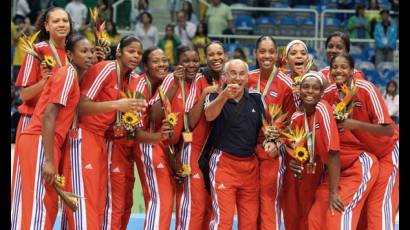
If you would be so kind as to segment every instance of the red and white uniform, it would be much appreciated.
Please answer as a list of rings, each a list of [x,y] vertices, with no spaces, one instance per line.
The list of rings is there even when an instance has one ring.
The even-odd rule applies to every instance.
[[[52,229],[54,224],[58,209],[58,199],[57,194],[50,184],[43,181],[42,174],[42,168],[45,156],[41,133],[44,113],[49,103],[62,105],[56,118],[55,125],[54,150],[54,164],[57,174],[59,174],[59,165],[61,158],[62,147],[73,120],[75,112],[80,96],[80,92],[77,73],[71,64],[63,67],[49,79],[38,102],[30,123],[22,133],[18,143],[19,149],[19,159],[17,163],[17,171],[21,171],[16,179],[19,183],[22,198],[20,202],[17,198],[13,203],[11,217],[12,229]],[[16,194],[15,198],[19,197]]]
[[[281,208],[279,199],[279,195],[282,187],[283,176],[286,168],[284,155],[283,151],[279,151],[280,153],[278,157],[274,159],[267,154],[262,146],[264,136],[261,131],[255,151],[259,161],[260,202],[260,208],[259,229],[280,229],[281,223]],[[295,102],[293,98],[292,83],[292,79],[279,70],[274,77],[270,86],[268,86],[268,78],[261,78],[259,68],[250,72],[249,75],[248,85],[250,89],[258,90],[258,83],[260,80],[260,93],[262,94],[267,86],[269,88],[263,99],[268,107],[271,105],[281,106],[283,112],[285,112],[289,115],[293,114],[296,109]],[[266,109],[265,114],[267,121],[271,120],[268,110]]]
[[[356,229],[363,206],[370,192],[376,181],[379,169],[377,158],[372,154],[368,152],[366,146],[361,143],[349,130],[345,130],[339,134],[340,140],[340,165],[341,169],[339,181],[339,189],[338,193],[341,200],[344,205],[345,211],[341,213],[336,210],[332,216],[328,207],[329,203],[329,177],[327,174],[322,183],[317,190],[315,200],[310,212],[308,221],[309,229]],[[325,92],[323,99],[327,101],[331,106],[335,106],[339,99],[338,95],[331,95]],[[330,111],[328,116],[333,116]]]
[[[193,137],[192,142],[186,146],[186,151],[183,152],[182,157],[189,160],[189,164],[191,171],[191,175],[183,185],[183,193],[178,193],[178,197],[182,199],[182,204],[179,209],[179,221],[177,227],[183,229],[208,229],[211,218],[212,209],[210,196],[206,190],[204,183],[203,174],[198,163],[202,150],[206,142],[211,128],[210,123],[207,121],[203,110],[202,110],[200,118],[195,127],[191,130]],[[202,93],[205,88],[212,85],[208,83],[204,75],[197,75],[191,88],[187,101],[186,112],[191,109],[198,103]],[[216,86],[221,86],[221,81],[215,81]]]
[[[91,229],[102,226],[104,219],[104,213],[107,197],[108,161],[107,149],[111,148],[111,144],[106,139],[104,135],[109,126],[114,123],[116,116],[116,111],[113,112],[90,115],[79,116],[78,127],[78,134],[77,138],[71,138],[66,142],[65,149],[65,158],[63,164],[63,171],[66,178],[67,189],[85,198],[78,201],[78,210],[74,213],[66,207],[64,211],[67,213],[68,229],[79,229],[86,228]],[[117,84],[116,61],[102,61],[91,67],[84,76],[81,86],[81,95],[86,97],[95,102],[99,102],[116,100],[120,98]],[[124,84],[123,79],[120,79],[120,87]],[[67,223],[62,221],[63,229]]]
[[[394,129],[394,134],[392,137],[382,136],[377,136],[361,130],[357,129],[352,130],[352,133],[362,142],[377,156],[379,163],[379,175],[375,184],[367,199],[364,212],[368,214],[362,216],[361,222],[367,223],[367,227],[360,225],[366,229],[394,229],[396,212],[398,205],[398,184],[399,164],[398,160],[399,156],[399,135],[398,128],[389,115],[388,111],[381,94],[373,84],[364,80],[355,80],[355,84],[357,88],[357,92],[355,98],[355,105],[351,119],[373,124],[391,124]],[[329,94],[338,94],[337,86],[334,83],[327,90]]]
[[[144,144],[140,144],[140,150],[137,154],[137,165],[141,165],[147,175],[141,175],[140,173],[141,178],[146,178],[146,182],[142,185],[149,185],[143,187],[147,215],[145,219],[145,229],[151,229],[152,227],[162,229],[169,229],[171,219],[174,197],[176,190],[176,183],[173,177],[173,173],[171,167],[168,156],[168,145],[178,145],[179,149],[183,146],[178,144],[183,130],[184,122],[184,108],[181,87],[180,85],[172,98],[169,98],[173,112],[178,113],[178,121],[173,130],[174,140],[161,141],[152,145]],[[171,89],[175,83],[173,74],[171,73],[165,78],[160,86],[165,94]],[[151,106],[160,100],[158,89],[150,102]],[[190,83],[185,82],[185,95],[189,94]],[[160,127],[155,127],[156,131],[160,131]],[[156,213],[152,211],[156,209]],[[177,204],[177,211],[178,209],[178,202]]]
[[[198,162],[200,155],[200,151],[193,151],[193,149],[198,150],[194,147],[194,143],[203,140],[198,136],[198,132],[196,128],[190,130],[193,136],[193,139],[191,143],[187,143],[183,142],[180,146],[180,157],[181,163],[189,166],[191,170],[191,175],[185,178],[182,184],[177,184],[176,215],[176,229],[201,229],[209,226],[209,216],[207,212],[207,206],[209,197],[205,189],[202,177],[202,173],[199,167]],[[179,89],[176,95],[180,98],[177,103],[180,110],[177,110],[180,114],[187,113],[187,115],[202,92],[198,90],[199,78],[204,80],[202,74],[198,74],[193,80],[191,84],[185,83],[185,108],[182,107],[182,97]]]
[[[316,191],[320,184],[324,173],[323,166],[327,162],[329,151],[339,151],[339,134],[335,122],[333,118],[332,111],[328,103],[324,101],[320,101],[316,106],[315,118],[316,122],[315,127],[315,155],[316,169],[315,174],[307,174],[306,170],[303,170],[303,179],[298,179],[294,177],[293,173],[290,169],[286,170],[284,182],[285,185],[280,196],[285,198],[281,201],[286,229],[308,229],[308,221],[309,213],[315,200]],[[304,113],[295,112],[292,117],[291,126],[305,129],[305,120]],[[308,124],[311,133],[314,118],[313,115],[308,117]]]
[[[36,96],[29,100],[25,101],[20,105],[18,109],[21,114],[17,128],[16,133],[16,138],[15,143],[16,145],[14,153],[13,172],[12,178],[11,197],[12,205],[15,199],[13,194],[21,194],[21,192],[15,190],[14,187],[21,187],[21,185],[15,185],[16,177],[21,177],[21,176],[17,170],[17,162],[19,158],[17,145],[21,132],[26,128],[29,123],[37,102],[40,98],[41,92],[36,95]],[[28,87],[37,83],[41,78],[40,65],[40,61],[29,54],[25,56],[16,81],[16,87]],[[41,55],[47,55],[55,58],[51,49],[47,41],[43,41],[35,45],[37,52]],[[59,58],[62,62],[63,67],[66,63],[66,53],[64,48],[56,48]],[[57,64],[53,67],[53,73],[56,73],[59,68]],[[17,199],[21,201],[21,195]]]
[[[285,170],[283,178],[283,186],[280,197],[280,204],[283,212],[284,224],[286,229],[291,230],[299,230],[308,229],[308,218],[309,212],[313,204],[316,190],[320,184],[321,180],[324,175],[324,165],[320,157],[321,156],[316,156],[314,160],[316,164],[315,174],[308,174],[306,170],[302,170],[303,179],[301,180],[294,177],[294,173],[290,170]],[[294,99],[297,107],[300,107],[300,98],[298,94],[293,94]],[[291,158],[287,156],[285,161],[288,166]],[[289,74],[288,76],[292,78],[293,76]]]
[[[328,66],[324,68],[319,71],[324,75],[328,83],[328,85],[335,83],[334,79],[330,76],[330,67]],[[356,81],[356,79],[364,80],[364,74],[360,70],[354,69],[354,73],[353,77]]]
[[[134,138],[130,139],[125,137],[121,138],[116,138],[112,139],[108,138],[109,144],[108,152],[109,160],[109,176],[107,192],[107,199],[102,229],[109,229],[113,230],[118,229],[126,229],[130,218],[133,201],[133,191],[135,179],[134,174],[134,150],[135,142]],[[135,92],[140,76],[136,74],[132,73],[128,80],[128,84],[124,86],[124,92]]]

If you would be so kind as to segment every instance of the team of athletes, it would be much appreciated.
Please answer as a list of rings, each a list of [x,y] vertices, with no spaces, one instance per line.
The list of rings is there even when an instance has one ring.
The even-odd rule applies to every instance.
[[[254,53],[257,69],[249,72],[246,63],[228,63],[222,42],[213,41],[206,48],[206,67],[200,70],[198,51],[188,47],[179,49],[177,65],[174,72],[169,72],[169,65],[164,51],[156,47],[145,49],[135,36],[124,36],[117,47],[115,60],[105,60],[101,50],[81,35],[72,35],[72,24],[70,16],[64,9],[54,7],[46,10],[42,18],[40,40],[35,46],[38,53],[53,57],[57,64],[52,69],[29,54],[25,58],[16,83],[21,89],[22,105],[18,108],[22,114],[17,131],[12,180],[12,202],[11,219],[12,229],[53,229],[58,209],[58,196],[52,185],[57,174],[66,176],[66,190],[79,195],[77,212],[63,206],[61,229],[127,229],[133,203],[134,163],[138,171],[145,202],[145,218],[144,229],[169,229],[175,199],[176,203],[176,229],[232,229],[233,211],[237,210],[240,229],[280,229],[282,217],[286,229],[393,229],[398,202],[398,163],[399,151],[398,128],[391,119],[378,89],[358,70],[354,69],[354,61],[349,54],[350,42],[346,34],[339,32],[332,33],[326,41],[326,54],[330,65],[318,72],[306,70],[309,60],[307,45],[298,39],[287,44],[284,56],[288,65],[288,72],[277,66],[278,48],[273,36],[261,36],[256,42]],[[263,100],[262,115],[269,118],[268,105],[278,105],[289,115],[288,125],[293,128],[303,128],[315,134],[310,142],[314,147],[316,171],[308,174],[305,165],[298,164],[286,154],[284,146],[279,142],[268,148],[264,145],[261,131],[252,153],[256,158],[256,174],[244,176],[241,183],[249,185],[258,196],[229,191],[229,184],[215,185],[219,175],[237,172],[230,160],[240,157],[237,153],[224,152],[225,160],[212,164],[218,153],[211,150],[209,175],[205,175],[198,162],[210,135],[215,117],[208,107],[210,95],[225,101],[234,100],[228,96],[239,89],[237,84],[230,84],[237,70],[246,75],[246,87]],[[136,112],[142,117],[134,138],[116,137],[115,126],[119,116],[126,112]],[[337,123],[333,116],[334,107],[346,96],[340,91],[343,85],[356,88],[353,111],[350,117]],[[170,145],[176,147],[178,160],[189,166],[190,175],[179,183],[175,178],[169,156]],[[178,117],[178,123],[173,127],[165,117],[158,88],[164,91]],[[222,209],[228,200],[249,197],[257,198],[256,204],[230,204],[228,213]],[[123,97],[121,91],[139,92],[144,98],[135,99]],[[133,70],[141,64],[144,72],[138,75]],[[302,79],[298,88],[293,84],[296,76]],[[211,177],[210,192],[204,182]],[[295,173],[302,174],[302,179],[296,178]],[[217,196],[227,197],[218,201]]]

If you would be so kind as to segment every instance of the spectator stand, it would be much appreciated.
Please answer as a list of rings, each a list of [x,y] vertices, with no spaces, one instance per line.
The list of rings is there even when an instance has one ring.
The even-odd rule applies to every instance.
[[[296,39],[309,40],[317,50],[318,44],[315,44],[315,39],[318,38],[319,32],[319,15],[316,9],[296,8],[287,8],[265,7],[253,7],[231,6],[232,14],[236,16],[236,12],[249,12],[253,12],[253,15],[263,15],[256,18],[254,26],[254,33],[259,35],[264,34],[275,34],[274,38],[278,41],[279,45],[287,45],[282,41],[286,40],[288,41]],[[299,25],[304,25],[305,32],[300,34],[295,34]],[[307,33],[308,30],[314,31],[313,36],[304,37],[299,35],[312,35],[311,33]],[[209,37],[217,37],[220,35],[210,34]],[[276,36],[277,33],[280,36]],[[251,39],[254,37],[248,37]]]
[[[235,33],[231,35],[208,34],[211,39],[221,39],[225,44],[229,44],[228,40],[235,39],[237,44],[240,44],[248,58],[252,60],[253,56],[254,43],[261,34],[272,35],[277,40],[278,46],[286,46],[291,40],[298,39],[303,40],[310,47],[309,54],[313,55],[315,65],[319,67],[327,66],[324,44],[328,34],[337,30],[341,31],[345,31],[345,22],[333,18],[338,13],[347,13],[352,15],[356,12],[352,10],[329,9],[334,1],[328,1],[322,0],[320,7],[316,6],[310,6],[310,8],[299,6],[296,8],[288,8],[288,6],[284,1],[277,0],[271,1],[271,5],[278,6],[282,6],[287,8],[275,7],[247,7],[242,4],[233,4],[231,7],[234,16]],[[398,71],[380,71],[376,68],[367,68],[365,63],[374,62],[374,39],[351,39],[351,53],[355,59],[357,69],[366,71],[366,78],[373,80],[380,85],[387,79],[395,79],[399,75]],[[123,30],[118,30],[122,35],[131,34],[133,31]],[[160,37],[165,33],[160,29]],[[398,61],[398,50],[395,54]],[[115,3],[123,2],[126,0],[120,0]]]

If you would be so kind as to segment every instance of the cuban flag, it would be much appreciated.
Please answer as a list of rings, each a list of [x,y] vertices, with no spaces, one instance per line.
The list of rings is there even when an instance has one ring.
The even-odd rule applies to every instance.
[[[278,93],[277,92],[272,90],[270,93],[270,96],[275,97],[279,96],[278,95]]]

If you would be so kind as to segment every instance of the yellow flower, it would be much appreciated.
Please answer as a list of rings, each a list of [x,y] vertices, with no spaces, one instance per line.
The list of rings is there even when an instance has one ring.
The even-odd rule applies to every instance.
[[[307,133],[303,128],[299,128],[297,126],[295,130],[290,130],[290,133],[281,132],[281,134],[288,138],[289,141],[293,141],[297,143],[298,143],[303,139],[306,137]]]
[[[122,120],[124,123],[125,124],[130,126],[134,126],[141,120],[140,117],[135,114],[136,113],[130,112],[126,112],[126,113],[122,115]]]
[[[189,176],[191,174],[190,167],[186,164],[182,164],[181,171],[181,175],[184,176]]]
[[[56,63],[54,59],[50,56],[44,56],[44,61],[46,64],[47,65],[53,68],[54,67]]]
[[[96,23],[98,16],[98,8],[96,7],[92,8],[89,8],[90,13],[91,17],[92,18],[94,23]]]
[[[309,154],[305,147],[301,146],[300,146],[296,148],[295,153],[295,157],[297,161],[298,159],[298,161],[303,163],[304,162],[309,159]]]
[[[273,104],[269,106],[269,110],[270,116],[273,118],[271,119],[275,119],[280,113],[281,115],[281,106],[275,105],[277,104]]]
[[[19,39],[22,45],[21,44],[21,49],[26,53],[30,54],[36,58],[40,61],[42,61],[43,58],[40,55],[36,50],[34,42],[36,41],[38,34],[39,36],[40,31],[37,31],[36,33],[29,37],[28,37],[25,35],[21,36]]]
[[[177,113],[169,113],[166,118],[167,122],[168,122],[173,126],[175,126],[176,125],[178,120]]]
[[[346,104],[343,102],[339,102],[336,106],[335,111],[337,112],[341,112],[346,108]]]
[[[56,182],[60,187],[64,188],[65,186],[65,177],[63,175],[59,176],[60,175],[55,175]]]
[[[299,83],[301,80],[301,76],[296,76],[294,79],[294,81],[295,83]]]

